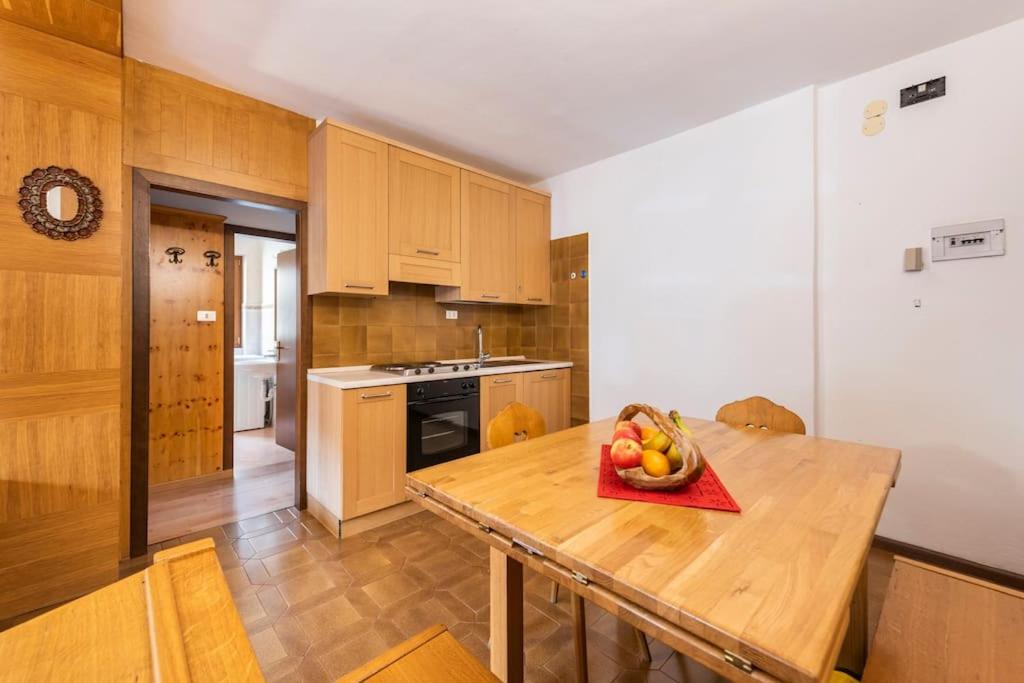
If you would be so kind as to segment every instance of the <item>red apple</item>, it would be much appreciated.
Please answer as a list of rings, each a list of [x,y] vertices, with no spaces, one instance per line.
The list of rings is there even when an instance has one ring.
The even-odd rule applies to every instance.
[[[639,442],[631,438],[622,438],[614,441],[611,447],[610,457],[614,465],[621,469],[626,469],[640,466],[642,461],[643,448]]]
[[[617,429],[612,438],[613,443],[620,439],[630,439],[642,444],[640,437],[631,429]]]
[[[630,420],[618,421],[615,427],[615,432],[617,433],[622,430],[630,430],[634,432],[637,439],[641,439],[641,429],[638,424]]]

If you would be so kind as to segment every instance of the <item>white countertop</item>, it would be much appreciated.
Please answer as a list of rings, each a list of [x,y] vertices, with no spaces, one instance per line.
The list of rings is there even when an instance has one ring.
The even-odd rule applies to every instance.
[[[310,369],[307,376],[309,381],[325,384],[344,389],[348,389],[412,383],[444,379],[548,370],[572,367],[572,363],[567,361],[533,361],[520,365],[507,365],[499,367],[487,367],[474,370],[424,375],[402,376],[384,372],[371,370],[369,365]],[[441,362],[460,363],[475,363],[477,359],[452,359]],[[493,358],[490,360],[529,360],[522,356]]]

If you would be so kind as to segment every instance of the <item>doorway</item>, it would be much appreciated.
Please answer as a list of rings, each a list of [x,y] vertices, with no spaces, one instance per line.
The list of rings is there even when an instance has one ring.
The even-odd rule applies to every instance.
[[[203,529],[293,506],[304,508],[304,374],[308,366],[309,313],[300,266],[306,204],[137,169],[133,172],[132,407],[128,541],[132,557],[144,554],[148,546]]]

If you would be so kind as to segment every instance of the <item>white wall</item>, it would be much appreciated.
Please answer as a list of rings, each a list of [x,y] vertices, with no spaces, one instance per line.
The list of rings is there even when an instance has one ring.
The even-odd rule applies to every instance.
[[[878,529],[881,535],[1024,574],[1024,321],[1019,300],[1024,278],[1024,92],[1015,87],[1024,58],[1024,20],[945,47],[817,90],[810,88],[673,137],[555,177],[540,185],[554,192],[552,218],[555,236],[591,232],[591,415],[610,416],[628,401],[641,400],[710,418],[721,403],[752,394],[764,394],[802,414],[813,434],[902,448],[903,470]],[[1007,220],[1007,256],[927,264],[923,273],[902,272],[903,248],[928,245],[930,227],[1000,217]],[[946,74],[949,95],[900,111],[900,88]],[[860,133],[864,105],[878,97],[890,102],[886,131],[872,139]]]
[[[819,90],[820,376],[820,431],[830,437],[896,446],[903,450],[903,472],[888,502],[879,534],[998,567],[1024,573],[1024,341],[1024,318],[1019,300],[1024,281],[1024,92],[1017,86],[1024,57],[1024,22],[1018,22]],[[1007,256],[926,264],[924,272],[902,273],[901,260],[904,247],[928,247],[930,227],[1000,217],[1007,220]],[[899,88],[946,74],[949,95],[902,110],[898,106]],[[890,101],[886,131],[873,139],[859,132],[862,107],[876,97]],[[922,308],[914,310],[912,300],[921,298]]]
[[[235,353],[262,355],[273,349],[275,344],[274,331],[274,281],[277,256],[280,252],[296,248],[294,243],[239,234],[235,238],[235,255],[243,256],[243,348]]]
[[[585,231],[590,232],[590,315],[591,415],[612,415],[631,400],[648,402],[695,416],[712,416],[721,404],[753,394],[766,394],[798,411],[810,424],[814,406],[814,91],[808,88],[675,136],[547,180],[540,185],[553,192],[552,221],[554,237]]]

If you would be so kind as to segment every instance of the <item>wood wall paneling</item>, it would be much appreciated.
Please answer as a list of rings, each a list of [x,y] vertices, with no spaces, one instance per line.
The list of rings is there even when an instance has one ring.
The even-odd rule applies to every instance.
[[[122,54],[122,0],[4,0],[0,5],[0,18],[61,38],[117,56]]]
[[[169,71],[130,59],[124,59],[124,90],[125,124],[124,163],[137,167],[302,201],[307,198],[307,138],[314,125],[313,120],[278,107]]]
[[[224,415],[224,286],[223,257],[215,268],[208,265],[203,253],[208,249],[224,253],[223,217],[153,206],[152,211],[150,242],[150,363],[149,486],[212,473],[222,470]],[[179,264],[172,263],[165,251],[169,246],[186,249]],[[215,311],[216,322],[197,322],[198,310]]]
[[[0,169],[0,619],[65,600],[115,579],[117,571],[121,425],[122,170],[120,165],[121,119],[120,105],[121,71],[119,58],[7,21],[0,21],[0,148],[4,153]],[[94,181],[102,193],[105,214],[98,232],[90,238],[71,242],[53,240],[33,232],[22,220],[16,197],[22,176],[51,164],[74,168]],[[16,11],[24,3],[7,3],[2,11]]]

